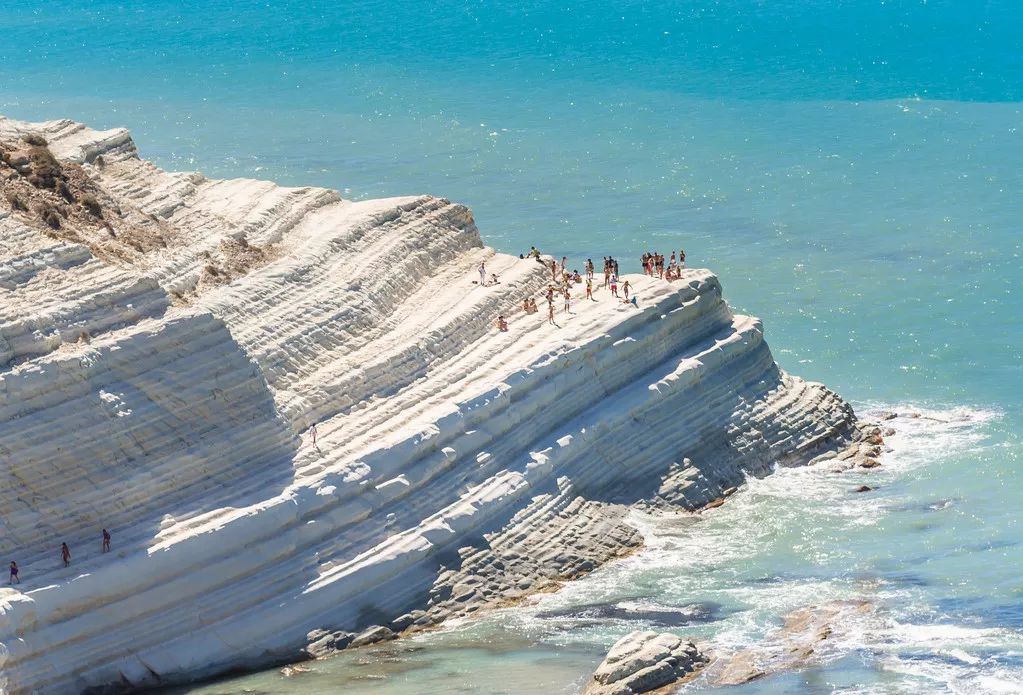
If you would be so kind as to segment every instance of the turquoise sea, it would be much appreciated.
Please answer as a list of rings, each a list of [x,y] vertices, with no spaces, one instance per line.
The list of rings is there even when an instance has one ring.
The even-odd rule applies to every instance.
[[[613,642],[628,630],[651,626],[689,634],[718,651],[759,643],[791,609],[839,598],[870,599],[877,608],[826,645],[816,666],[727,689],[736,693],[1023,693],[1023,459],[1023,257],[1023,4],[1016,0],[607,0],[499,3],[482,0],[368,1],[24,0],[0,3],[0,114],[25,119],[75,118],[97,127],[128,126],[146,157],[167,168],[335,187],[353,199],[432,192],[471,205],[487,243],[513,254],[535,245],[578,261],[614,254],[633,272],[643,251],[685,248],[690,265],[714,268],[735,308],[762,317],[777,360],[789,371],[831,385],[864,412],[891,410],[924,416],[899,420],[883,470],[866,478],[792,469],[752,483],[727,505],[685,526],[649,524],[649,549],[539,601],[402,645],[313,664],[313,671],[288,678],[275,671],[193,689],[194,693],[573,693]],[[849,492],[864,480],[880,488],[866,495]]]

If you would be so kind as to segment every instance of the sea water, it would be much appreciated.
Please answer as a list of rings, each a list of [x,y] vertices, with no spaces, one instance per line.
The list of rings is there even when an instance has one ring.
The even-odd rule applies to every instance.
[[[851,620],[811,667],[732,688],[741,693],[826,693],[1023,692],[1023,531],[1020,527],[1023,321],[1020,221],[1023,202],[1023,3],[1006,0],[752,0],[497,2],[458,0],[370,2],[25,0],[0,3],[0,114],[25,119],[75,118],[98,128],[128,126],[145,156],[166,168],[333,187],[353,199],[432,192],[472,206],[486,242],[514,254],[534,244],[582,269],[583,259],[613,254],[632,272],[642,251],[686,250],[689,265],[714,269],[735,309],[762,317],[776,358],[788,371],[832,385],[864,414],[888,410],[922,416],[898,420],[880,472],[837,476],[822,469],[788,470],[750,484],[726,505],[686,525],[642,518],[648,549],[536,602],[404,643],[340,656],[290,678],[275,671],[199,688],[193,692],[574,693],[613,641],[633,628],[671,629],[722,653],[767,640],[789,610],[841,598],[869,600],[876,610]],[[879,489],[864,495],[850,492],[863,482]]]

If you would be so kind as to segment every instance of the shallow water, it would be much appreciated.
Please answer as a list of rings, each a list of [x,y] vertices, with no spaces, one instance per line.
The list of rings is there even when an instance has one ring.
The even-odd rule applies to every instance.
[[[676,627],[718,651],[758,642],[792,608],[832,598],[868,597],[878,609],[829,646],[820,666],[732,689],[740,693],[1023,692],[1023,583],[1020,579],[1020,403],[1023,392],[1020,213],[1023,203],[1023,6],[1007,1],[840,2],[705,0],[687,2],[489,3],[446,0],[435,2],[185,2],[70,0],[57,7],[33,1],[0,5],[0,28],[25,40],[0,42],[0,114],[29,119],[72,117],[99,127],[131,127],[144,155],[166,167],[335,187],[352,199],[429,192],[470,204],[488,243],[514,254],[534,245],[577,261],[613,253],[632,271],[641,252],[685,247],[690,263],[718,271],[732,305],[762,317],[775,357],[789,371],[830,384],[864,411],[886,408],[934,417],[900,421],[884,468],[867,476],[792,469],[758,482],[696,523],[646,522],[650,549],[528,606],[414,641],[390,662],[359,667],[348,654],[289,679],[274,671],[196,691],[341,692],[573,692],[611,642],[637,625],[666,627],[680,607],[703,618]],[[879,491],[852,495],[861,477]]]

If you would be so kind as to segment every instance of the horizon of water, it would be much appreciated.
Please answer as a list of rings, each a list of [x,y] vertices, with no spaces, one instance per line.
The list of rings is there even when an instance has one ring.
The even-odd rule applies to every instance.
[[[433,192],[471,206],[487,244],[514,254],[533,245],[574,262],[613,254],[632,272],[642,251],[686,248],[689,264],[715,270],[733,307],[761,317],[777,362],[795,374],[827,383],[865,412],[887,409],[931,415],[898,427],[875,493],[851,495],[851,477],[791,469],[756,482],[692,528],[647,525],[648,549],[540,602],[428,637],[379,662],[391,669],[360,680],[356,655],[316,664],[317,673],[286,680],[275,671],[201,692],[288,691],[403,693],[418,685],[483,692],[572,692],[615,639],[631,629],[655,625],[644,608],[627,620],[628,607],[713,606],[706,621],[680,628],[719,650],[763,639],[786,611],[825,597],[868,597],[878,606],[851,639],[829,648],[818,667],[737,687],[742,693],[1023,692],[1023,581],[1012,572],[1023,560],[1019,526],[1023,320],[1020,218],[1023,202],[1023,6],[1006,1],[754,0],[523,2],[508,6],[464,0],[327,3],[69,0],[59,7],[32,0],[0,7],[0,25],[13,40],[0,43],[0,115],[35,120],[70,117],[98,128],[130,127],[143,156],[166,168],[331,187],[354,199]],[[614,603],[615,619],[556,619],[544,610]]]

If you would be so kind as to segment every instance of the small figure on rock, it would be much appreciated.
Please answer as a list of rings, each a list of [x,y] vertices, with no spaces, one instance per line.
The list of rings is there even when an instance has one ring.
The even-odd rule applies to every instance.
[[[61,556],[64,566],[67,567],[70,565],[71,555],[70,550],[66,542],[62,542],[61,547]]]
[[[553,299],[548,299],[548,320],[549,324],[555,324],[554,317],[555,310],[554,307]]]
[[[506,332],[508,331],[508,323],[503,315],[499,315],[496,324],[499,331]]]
[[[627,280],[623,282],[622,288],[624,295],[625,300],[628,301],[629,297],[630,282]]]
[[[104,528],[102,531],[102,552],[105,553],[110,551],[111,536],[107,529]]]
[[[592,300],[593,300],[592,291],[592,272],[587,276],[586,283],[586,298]]]
[[[9,584],[21,583],[18,574],[19,570],[16,562],[11,560],[10,567],[10,577]]]
[[[610,279],[610,286],[611,292],[613,297],[619,297],[618,292],[618,278],[616,274],[612,273]]]
[[[316,423],[313,423],[309,429],[309,433],[311,437],[312,443],[316,447],[317,433]]]
[[[485,286],[486,275],[486,271],[485,262],[481,262],[478,268],[478,272],[480,277],[479,283],[481,286]]]

